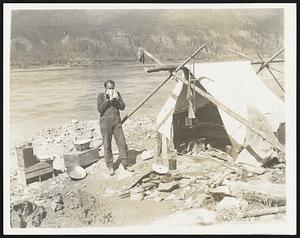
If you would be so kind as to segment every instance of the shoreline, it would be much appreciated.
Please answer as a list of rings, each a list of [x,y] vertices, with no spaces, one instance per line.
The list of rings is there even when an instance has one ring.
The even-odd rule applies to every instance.
[[[89,69],[94,69],[100,67],[113,66],[120,65],[118,66],[132,67],[136,67],[141,66],[139,67],[152,66],[156,64],[140,64],[136,63],[138,64],[112,64],[100,65],[82,66],[67,66],[49,67],[34,68],[20,69],[10,69],[10,73],[30,72],[48,71],[65,70],[72,70]]]
[[[94,69],[98,67],[116,66],[135,67],[148,67],[158,65],[155,63],[140,63],[138,62],[134,63],[130,62],[126,63],[115,63],[111,62],[111,63],[102,64],[96,65],[97,64],[85,65],[78,65],[72,66],[72,65],[52,66],[41,67],[31,68],[22,68],[24,69],[18,68],[11,68],[9,69],[10,73],[31,72],[47,71],[64,70],[71,70],[90,69]],[[169,61],[165,61],[165,64],[181,64],[184,59],[183,60]],[[197,59],[193,61],[199,63],[200,62],[204,63],[209,62],[222,62],[224,61],[220,61],[214,60],[216,61],[204,60],[197,60]],[[237,61],[242,59],[232,59],[230,60],[226,60],[229,61]]]

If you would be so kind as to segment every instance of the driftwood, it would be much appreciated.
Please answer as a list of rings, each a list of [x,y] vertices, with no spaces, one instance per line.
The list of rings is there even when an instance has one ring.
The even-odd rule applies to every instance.
[[[256,217],[262,216],[266,215],[277,214],[285,213],[286,211],[286,207],[284,206],[280,207],[268,208],[263,209],[255,210],[250,211],[241,215],[241,218]]]
[[[224,185],[226,185],[230,188],[232,196],[240,197],[241,195],[247,200],[251,200],[252,196],[254,198],[256,197],[263,201],[272,205],[280,206],[284,206],[286,203],[286,199],[285,186],[280,184],[263,183],[258,185],[259,184],[250,184],[245,182],[239,181],[231,181],[228,180],[224,181]]]
[[[239,174],[240,175],[244,176],[242,177],[247,177],[247,172],[246,170],[242,170],[235,167],[227,164],[227,163],[221,161],[203,152],[200,152],[199,155],[203,155],[203,156],[208,158],[214,161],[231,170]]]

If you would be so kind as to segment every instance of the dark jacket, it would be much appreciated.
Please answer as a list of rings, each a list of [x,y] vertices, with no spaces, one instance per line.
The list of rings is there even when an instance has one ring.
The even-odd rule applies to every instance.
[[[101,93],[98,95],[97,102],[97,109],[100,114],[100,118],[120,118],[120,114],[119,110],[123,110],[125,109],[125,105],[119,92],[118,91],[118,95],[119,99],[115,99],[112,101],[111,102],[106,99],[106,97],[105,93]]]

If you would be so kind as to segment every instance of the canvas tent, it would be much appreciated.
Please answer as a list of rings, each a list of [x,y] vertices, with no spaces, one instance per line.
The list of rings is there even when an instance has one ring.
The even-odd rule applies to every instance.
[[[196,122],[196,126],[186,124],[188,104],[186,97],[188,87],[180,81],[178,81],[171,95],[167,100],[157,117],[157,131],[174,142],[176,149],[179,149],[180,143],[189,137],[211,137],[232,145],[237,155],[237,161],[242,161],[253,164],[269,157],[273,150],[271,144],[255,133],[239,121],[202,96],[196,93],[194,100],[196,118],[192,120]],[[274,95],[254,72],[250,62],[246,61],[238,61],[233,62],[201,63],[196,63],[193,68],[193,74],[198,81],[196,85],[249,122],[256,125],[274,140],[277,140],[275,134],[285,121],[284,104],[275,94]]]

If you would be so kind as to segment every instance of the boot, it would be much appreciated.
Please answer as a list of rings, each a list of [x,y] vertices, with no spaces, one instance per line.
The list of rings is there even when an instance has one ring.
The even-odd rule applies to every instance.
[[[134,170],[132,166],[124,166],[123,164],[124,169],[130,172],[134,172]]]
[[[115,171],[113,167],[110,167],[108,168],[110,176],[113,176],[115,173]]]

